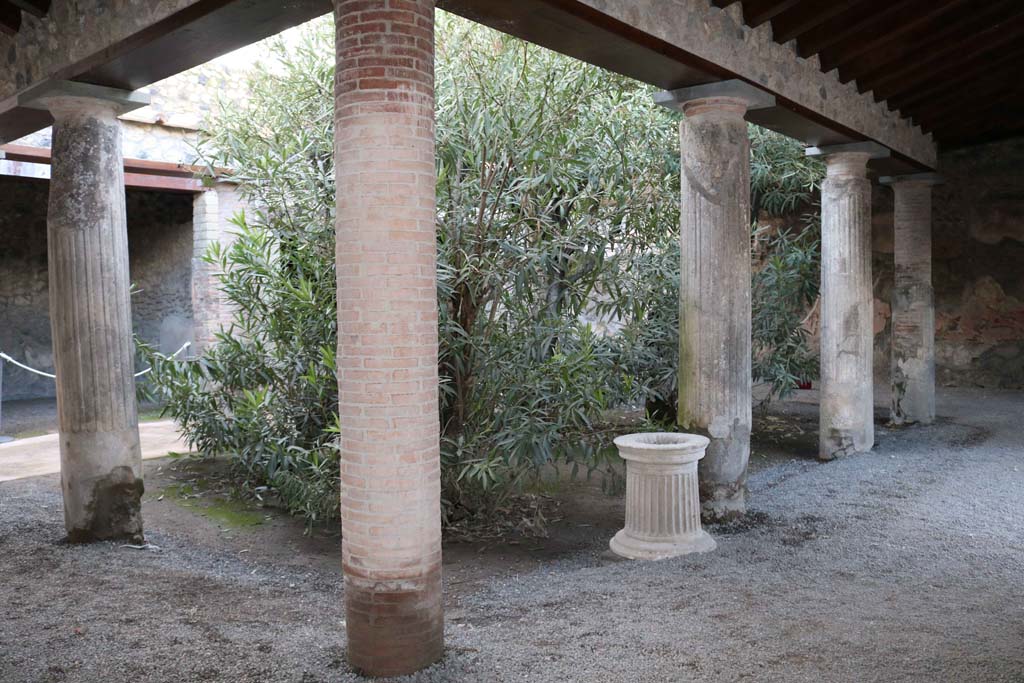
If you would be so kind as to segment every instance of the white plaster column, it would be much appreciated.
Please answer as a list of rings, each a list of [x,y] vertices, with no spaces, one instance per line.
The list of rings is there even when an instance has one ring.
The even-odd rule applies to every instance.
[[[894,240],[895,282],[892,298],[891,380],[892,384],[891,419],[894,424],[918,423],[929,424],[935,419],[935,367],[934,344],[935,316],[931,273],[932,251],[932,215],[931,210],[932,186],[941,181],[935,173],[883,178],[880,182],[891,186],[895,195],[894,214]]]
[[[751,326],[751,253],[749,140],[745,115],[748,109],[772,106],[773,98],[747,84],[731,81],[675,91],[658,97],[657,102],[673,104],[686,115],[680,126],[681,146],[681,257],[678,401],[678,423],[682,430],[706,436],[711,440],[699,468],[702,515],[711,522],[744,515],[752,413]]]
[[[195,195],[193,202],[193,256],[191,262],[191,295],[193,319],[193,347],[190,355],[200,355],[216,341],[216,335],[230,326],[233,311],[221,289],[218,265],[205,262],[205,257],[212,244],[219,243],[225,250],[235,242],[236,227],[231,221],[245,207],[235,183],[216,181],[214,186]]]
[[[829,460],[846,454],[871,450],[874,442],[872,358],[873,354],[873,306],[871,251],[871,184],[867,177],[867,161],[885,152],[875,153],[873,146],[855,144],[832,148],[808,150],[808,155],[824,155],[828,173],[821,187],[821,350],[819,458]]]
[[[69,88],[52,92],[40,100],[54,117],[51,174],[47,222],[50,311],[56,375],[65,522],[69,540],[76,542],[120,538],[142,540],[140,502],[143,488],[134,376],[134,352],[129,294],[129,269],[120,122],[116,118],[130,92],[110,100],[107,90],[71,84]]]

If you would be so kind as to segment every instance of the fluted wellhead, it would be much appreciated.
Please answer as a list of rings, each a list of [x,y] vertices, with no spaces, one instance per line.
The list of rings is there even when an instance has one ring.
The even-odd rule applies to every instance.
[[[715,540],[702,529],[701,524],[697,463],[705,455],[710,439],[700,435],[680,433],[642,433],[620,436],[614,440],[620,455],[627,463],[626,486],[626,524],[610,542],[610,549],[618,555],[631,559],[657,560],[697,552],[708,552],[716,547]]]

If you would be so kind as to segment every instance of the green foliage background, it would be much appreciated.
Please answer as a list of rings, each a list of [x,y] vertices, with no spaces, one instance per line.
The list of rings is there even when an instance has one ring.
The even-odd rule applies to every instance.
[[[670,405],[674,400],[678,310],[678,117],[651,104],[651,89],[635,82],[439,12],[436,36],[438,279],[444,512],[448,522],[492,509],[548,464],[601,467],[601,423],[606,410],[641,400]],[[214,247],[205,258],[219,269],[224,293],[237,310],[234,321],[202,359],[180,362],[149,351],[153,383],[190,442],[203,454],[228,453],[248,489],[273,492],[287,508],[313,522],[338,516],[337,408],[332,139],[333,27],[325,23],[306,32],[299,45],[277,46],[276,63],[257,68],[250,81],[252,97],[242,108],[223,104],[202,145],[211,167],[229,167],[252,209],[237,218],[238,240],[228,248]],[[816,296],[817,252],[812,211],[809,228],[797,235],[775,229],[754,228],[765,261],[755,280],[755,373],[782,393],[814,369],[800,320]],[[796,143],[753,127],[753,203],[761,215],[790,215],[810,208],[821,172]]]

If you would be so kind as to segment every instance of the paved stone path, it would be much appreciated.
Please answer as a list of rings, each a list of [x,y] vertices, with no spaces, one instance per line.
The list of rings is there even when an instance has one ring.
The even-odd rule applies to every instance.
[[[5,481],[60,472],[59,434],[53,433],[35,437],[20,439],[0,445],[0,482]],[[189,449],[179,435],[174,421],[162,421],[141,423],[139,427],[143,459],[164,457],[171,452],[187,452]]]

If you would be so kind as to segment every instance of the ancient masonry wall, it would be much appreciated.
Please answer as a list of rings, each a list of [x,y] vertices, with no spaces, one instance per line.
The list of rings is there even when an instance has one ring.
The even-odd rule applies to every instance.
[[[1024,138],[1014,140],[962,149],[941,155],[940,168],[947,183],[933,188],[933,283],[936,307],[936,381],[939,386],[971,386],[1024,389],[1024,171],[1018,161],[1024,153]],[[873,250],[874,289],[875,377],[888,383],[890,367],[891,307],[893,284],[893,197],[891,189],[876,186],[874,193]]]
[[[131,300],[134,330],[145,340],[156,345],[164,352],[174,352],[183,342],[192,339],[192,313],[190,288],[192,245],[192,196],[128,190],[126,197],[131,281],[137,290]],[[0,177],[0,193],[4,198],[4,211],[0,213],[0,234],[4,237],[0,257],[0,349],[34,367],[53,372],[53,359],[49,315],[46,234],[47,182]],[[54,381],[8,367],[4,368],[3,401],[55,396]]]

